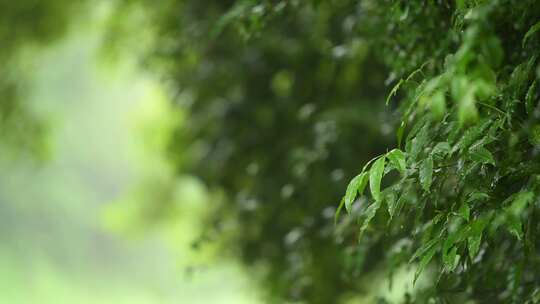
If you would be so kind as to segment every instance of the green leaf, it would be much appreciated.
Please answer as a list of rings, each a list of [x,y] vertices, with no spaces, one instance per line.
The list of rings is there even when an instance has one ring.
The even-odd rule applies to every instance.
[[[403,194],[399,199],[396,200],[395,194],[393,193],[389,195],[389,199],[387,199],[386,204],[387,202],[388,211],[390,216],[390,220],[392,220],[395,215],[398,215],[405,201]]]
[[[344,206],[345,201],[345,197],[344,196],[341,200],[339,205],[334,215],[334,225],[336,225],[337,221],[339,218],[341,212]]]
[[[404,121],[402,121],[396,133],[398,147],[401,148],[401,145],[406,125]]]
[[[458,143],[453,149],[451,153],[455,152],[457,150],[463,151],[471,146],[475,142],[483,135],[485,130],[489,127],[492,122],[493,121],[489,119],[487,119],[470,128],[464,133],[462,137]]]
[[[453,247],[450,251],[443,255],[443,261],[444,265],[448,271],[452,272],[457,266],[459,262],[460,257],[461,256],[457,254],[457,247]]]
[[[517,240],[522,240],[523,236],[523,232],[521,218],[523,211],[527,206],[531,202],[534,200],[534,193],[529,191],[522,191],[512,196],[512,204],[505,209],[505,215],[506,213],[505,222],[505,226],[511,234],[515,235],[519,239]]]
[[[508,216],[510,217],[507,217],[505,225],[509,232],[515,236],[516,236],[518,240],[522,240],[523,234],[522,225],[521,221],[518,217],[512,216]]]
[[[482,192],[473,192],[469,194],[469,199],[468,197],[467,202],[479,201],[483,201],[488,199],[491,197],[487,194]]]
[[[470,209],[467,203],[463,203],[463,204],[458,211],[458,213],[461,217],[467,221],[469,221],[470,215]]]
[[[471,86],[467,90],[465,94],[459,99],[458,108],[458,119],[460,126],[466,125],[468,123],[473,122],[477,119],[478,115],[478,111],[476,107],[475,88]]]
[[[380,201],[381,199],[381,190],[380,192],[381,185],[381,181],[384,173],[385,163],[385,158],[384,156],[375,161],[370,170],[369,180],[371,193],[373,197],[376,201]]]
[[[495,161],[493,156],[491,152],[485,148],[484,147],[480,147],[473,150],[469,153],[469,156],[471,160],[484,164],[488,164],[495,165]]]
[[[361,238],[364,232],[373,218],[376,214],[377,210],[379,209],[381,205],[381,201],[376,201],[373,203],[368,207],[363,215],[365,217],[359,232],[359,238]]]
[[[534,34],[540,30],[540,21],[537,22],[537,23],[532,26],[531,27],[526,33],[522,41],[522,46],[524,47],[526,44],[529,38]]]
[[[391,98],[396,95],[397,92],[403,83],[405,81],[402,79],[400,79],[398,83],[394,86],[389,94],[386,99],[386,105],[388,105],[390,101]]]
[[[525,97],[526,109],[527,114],[530,115],[533,113],[536,106],[535,102],[535,98],[537,85],[537,80],[535,79],[529,88]]]
[[[507,213],[517,217],[521,215],[523,211],[529,203],[533,201],[535,196],[533,192],[527,191],[523,191],[518,193],[518,194],[514,196],[512,204],[506,209]]]
[[[435,156],[444,156],[448,154],[450,152],[451,148],[448,142],[440,142],[438,143],[437,143],[433,149],[432,148],[431,154]]]
[[[411,161],[416,161],[417,158],[428,142],[429,140],[429,133],[428,135],[429,128],[429,124],[426,124],[418,133],[416,137],[411,141],[411,146],[412,144],[410,156]]]
[[[362,194],[367,184],[368,180],[368,176],[367,172],[362,172],[362,173],[353,178],[348,185],[346,191],[344,203],[345,204],[345,208],[350,214],[352,204],[356,198],[357,194],[363,195]]]
[[[429,107],[435,118],[436,119],[442,119],[447,110],[446,109],[446,102],[444,92],[440,91],[436,91],[438,92],[434,93],[430,100]]]
[[[470,224],[471,229],[470,230],[470,235],[467,240],[468,248],[469,255],[471,259],[475,258],[478,252],[480,245],[483,231],[486,226],[488,222],[489,217],[483,217],[476,220]]]
[[[420,179],[420,183],[423,189],[427,192],[429,192],[432,183],[433,165],[433,160],[431,155],[430,155],[423,161],[421,166],[420,169],[419,175]]]
[[[418,278],[425,268],[429,263],[439,248],[438,246],[433,246],[425,253],[421,259],[419,264],[415,272],[413,283],[413,285],[415,284]]]
[[[410,259],[409,262],[410,263],[416,259],[423,256],[434,246],[440,241],[440,239],[436,237],[431,239],[420,247],[421,248],[418,248]]]
[[[386,154],[386,156],[390,161],[390,162],[400,173],[404,173],[406,169],[406,161],[404,152],[399,149],[394,149],[392,150]]]

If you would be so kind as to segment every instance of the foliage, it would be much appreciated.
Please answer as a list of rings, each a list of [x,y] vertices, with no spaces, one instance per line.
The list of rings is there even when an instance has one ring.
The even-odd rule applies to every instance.
[[[144,63],[159,73],[188,118],[173,134],[168,151],[180,175],[189,172],[199,175],[216,195],[208,206],[207,231],[194,246],[203,245],[205,240],[226,240],[224,250],[237,254],[252,269],[264,268],[261,283],[268,293],[269,302],[300,301],[311,303],[347,302],[355,295],[370,293],[368,282],[382,272],[392,275],[405,267],[414,267],[413,283],[427,276],[427,285],[411,290],[398,301],[408,303],[499,303],[539,303],[540,297],[537,239],[540,128],[539,87],[540,7],[535,0],[456,0],[405,1],[391,0],[280,1],[260,0],[170,0],[164,1],[126,0],[117,2],[119,15],[133,7],[142,7],[155,36]],[[340,205],[333,203],[344,193]],[[396,146],[391,141],[395,130]]]
[[[180,159],[177,163],[179,173],[192,172],[201,177],[214,192],[225,192],[226,198],[212,201],[208,206],[207,232],[194,246],[203,246],[205,240],[226,240],[224,250],[237,255],[252,269],[264,268],[261,284],[270,297],[304,300],[314,303],[329,303],[363,287],[350,280],[357,268],[343,249],[345,240],[336,241],[333,231],[333,203],[343,190],[346,181],[360,165],[374,155],[383,151],[391,140],[391,117],[384,110],[385,89],[381,85],[385,71],[367,47],[367,42],[353,34],[355,25],[350,13],[355,3],[323,4],[316,10],[311,4],[269,5],[242,1],[232,7],[233,2],[217,1],[170,1],[161,6],[153,4],[148,14],[153,16],[157,39],[155,50],[145,62],[164,75],[164,80],[177,96],[178,104],[189,112],[187,123],[177,130],[170,149],[172,158],[187,154],[192,155],[190,160]],[[376,259],[377,251],[369,254]]]
[[[398,131],[399,143],[404,129],[408,129],[403,150],[395,150],[379,157],[369,170],[372,202],[361,207],[361,232],[372,221],[374,228],[370,237],[377,239],[397,237],[406,245],[388,255],[388,259],[402,258],[400,263],[419,262],[414,279],[430,264],[435,270],[432,287],[414,301],[424,302],[429,298],[443,302],[461,302],[467,300],[485,303],[537,303],[539,293],[537,267],[537,196],[539,184],[538,149],[535,132],[539,116],[537,83],[540,73],[538,62],[538,37],[534,36],[540,16],[540,9],[535,1],[459,1],[454,5],[406,3],[396,4],[392,9],[412,20],[425,19],[425,23],[438,22],[447,28],[445,35],[433,36],[429,27],[415,28],[404,27],[394,33],[393,42],[410,41],[408,45],[397,45],[407,58],[420,58],[417,63],[425,61],[419,72],[400,80],[390,94],[394,95],[398,89],[402,91],[400,102],[403,123]],[[421,50],[427,43],[417,49],[408,49],[418,35],[429,37],[429,43],[438,46],[432,56]],[[381,200],[380,186],[383,178],[379,173],[385,165],[385,158],[389,159],[385,176],[395,169],[400,173],[399,179],[390,177]],[[383,58],[393,71],[412,70],[406,63]],[[356,186],[353,180],[346,196],[350,202],[352,192],[362,195],[363,189]],[[446,13],[423,15],[429,10],[446,11]],[[383,199],[388,215],[380,208]],[[439,53],[445,54],[444,59],[438,57]],[[438,15],[448,18],[433,19]],[[398,217],[395,213],[396,209],[401,211]]]
[[[405,302],[516,302],[537,302],[538,290],[536,235],[539,127],[537,54],[540,8],[534,1],[510,0],[476,1],[259,1],[169,1],[151,9],[159,39],[148,63],[163,73],[189,115],[189,129],[179,129],[170,149],[173,156],[187,149],[193,160],[178,162],[178,170],[196,172],[211,188],[224,190],[227,198],[210,206],[209,235],[227,239],[249,266],[263,264],[267,270],[263,282],[272,297],[319,303],[339,302],[352,293],[369,293],[362,281],[383,270],[391,275],[403,266],[417,265],[414,281],[429,267],[431,284],[400,299]],[[336,226],[332,229],[331,204],[344,188],[343,178],[353,175],[357,167],[390,145],[385,135],[395,126],[398,147],[373,159],[351,180],[335,216]],[[230,217],[237,226],[232,235],[224,233]],[[400,124],[390,112],[401,115]],[[341,216],[343,206],[350,215]]]

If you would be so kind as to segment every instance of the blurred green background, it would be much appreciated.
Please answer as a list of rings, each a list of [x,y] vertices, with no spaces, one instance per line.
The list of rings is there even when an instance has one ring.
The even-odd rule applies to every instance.
[[[0,303],[258,303],[257,293],[236,261],[215,257],[220,254],[207,246],[194,253],[191,243],[201,231],[197,219],[202,213],[206,198],[205,189],[196,178],[189,176],[174,176],[162,153],[170,128],[181,122],[182,113],[171,109],[159,81],[137,69],[135,54],[128,52],[113,60],[103,59],[100,42],[103,38],[104,14],[99,10],[73,24],[65,38],[40,50],[23,50],[18,53],[19,60],[24,61],[23,72],[29,76],[25,92],[29,112],[46,122],[48,128],[45,161],[38,161],[3,144],[0,155]],[[167,195],[167,202],[177,202],[174,217],[154,225],[149,224],[150,229],[137,229],[141,205],[136,200],[145,200],[144,195]]]

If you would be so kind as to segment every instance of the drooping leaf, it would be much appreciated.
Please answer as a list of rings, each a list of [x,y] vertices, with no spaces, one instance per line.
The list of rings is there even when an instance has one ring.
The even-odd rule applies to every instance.
[[[420,275],[421,274],[432,259],[435,254],[439,248],[438,246],[432,246],[422,257],[418,266],[415,272],[413,283],[413,285],[415,284]]]
[[[516,194],[509,198],[513,199],[511,205],[505,208],[505,226],[511,234],[515,235],[519,239],[517,240],[522,240],[523,236],[523,232],[521,218],[523,211],[526,207],[534,198],[534,193],[528,191],[524,191]]]
[[[390,220],[392,220],[394,216],[397,216],[402,208],[405,201],[404,195],[400,196],[397,200],[394,193],[392,193],[389,198],[386,202],[388,207],[388,211],[390,216]]]
[[[531,85],[528,90],[525,98],[526,110],[527,114],[530,115],[533,113],[536,106],[535,101],[535,97],[537,89],[537,80],[535,79]]]
[[[438,238],[433,238],[428,241],[428,242],[424,244],[419,248],[416,251],[411,257],[409,261],[409,263],[410,263],[418,258],[422,257],[423,256],[434,246],[440,242],[440,239]]]
[[[470,234],[467,240],[468,248],[469,255],[471,259],[475,258],[478,252],[482,238],[482,234],[484,229],[488,223],[488,217],[482,217],[477,219],[470,224],[471,229],[470,230]]]
[[[490,197],[489,195],[483,192],[480,192],[476,191],[469,194],[469,199],[468,197],[467,202],[482,201],[489,199]]]
[[[435,118],[439,120],[442,119],[447,110],[446,107],[446,101],[444,93],[441,91],[436,91],[438,92],[434,93],[430,100],[429,107]]]
[[[514,216],[508,216],[506,219],[505,226],[511,234],[513,234],[517,239],[521,241],[523,237],[522,223],[520,219],[518,217]]]
[[[386,105],[388,105],[390,101],[391,98],[396,95],[397,92],[403,83],[405,81],[402,79],[400,79],[398,83],[393,87],[386,99]]]
[[[470,155],[471,160],[478,162],[482,164],[488,164],[495,165],[495,161],[493,156],[491,152],[485,148],[483,147],[479,147],[469,152],[469,157]]]
[[[468,148],[483,135],[484,131],[489,127],[492,121],[488,119],[484,120],[479,122],[479,123],[465,131],[462,137],[456,145],[452,150],[451,153],[453,153],[457,150],[463,151]]]
[[[351,180],[347,188],[344,200],[345,208],[347,212],[351,212],[351,207],[358,194],[362,194],[367,184],[368,180],[368,176],[367,172],[362,172]]]
[[[343,197],[340,202],[336,211],[334,215],[334,225],[336,225],[342,210],[345,204],[345,197]]]
[[[467,202],[463,203],[461,207],[459,208],[458,213],[461,217],[467,221],[469,221],[470,213],[470,209],[467,203],[465,203]]]
[[[459,263],[460,255],[457,254],[457,247],[454,247],[448,251],[444,256],[443,254],[443,262],[446,269],[450,272],[454,271],[458,264]]]
[[[373,197],[376,201],[381,201],[381,182],[384,172],[386,158],[383,156],[378,159],[372,166],[369,173],[369,180],[371,193]]]
[[[406,168],[406,160],[404,152],[399,149],[394,149],[389,152],[386,155],[390,162],[399,172],[403,174],[405,172]]]
[[[447,155],[450,152],[451,148],[448,142],[441,142],[437,143],[433,149],[432,148],[431,154],[435,156],[439,156],[443,157]]]
[[[527,42],[534,34],[540,30],[540,21],[539,21],[532,26],[531,26],[524,36],[522,41],[522,45],[525,46]]]
[[[360,228],[359,237],[360,239],[367,228],[368,228],[369,224],[373,218],[376,214],[377,210],[379,209],[381,205],[381,201],[375,201],[368,207],[363,215],[364,219]]]
[[[410,158],[412,162],[415,162],[422,151],[423,151],[429,140],[429,124],[426,124],[418,133],[416,137],[412,139],[411,144],[410,154]]]
[[[433,167],[433,159],[430,154],[423,162],[422,162],[419,173],[420,181],[420,183],[423,189],[427,192],[429,192],[432,183]]]

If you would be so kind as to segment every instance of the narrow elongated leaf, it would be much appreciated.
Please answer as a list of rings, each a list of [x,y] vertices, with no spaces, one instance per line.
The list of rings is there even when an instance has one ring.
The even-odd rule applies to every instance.
[[[438,238],[433,238],[419,248],[416,251],[410,259],[409,262],[410,263],[416,259],[421,257],[425,255],[432,247],[439,243],[440,239]]]
[[[429,139],[429,124],[426,124],[419,132],[417,136],[411,141],[411,150],[410,157],[412,161],[416,161],[417,158],[426,145]]]
[[[523,236],[522,224],[520,219],[518,217],[512,216],[508,216],[506,220],[506,221],[505,225],[509,232],[515,236],[518,240],[522,240]]]
[[[395,95],[403,83],[405,81],[402,79],[400,79],[398,83],[393,87],[391,91],[387,97],[386,101],[386,105],[388,105],[390,101],[391,98]]]
[[[415,272],[413,283],[413,285],[415,284],[418,278],[432,259],[435,254],[439,248],[438,246],[432,246],[425,254],[421,259],[419,264]]]
[[[451,272],[456,268],[459,262],[460,257],[461,256],[457,254],[457,247],[453,247],[450,251],[443,255],[443,262],[446,269]]]
[[[536,32],[540,31],[540,21],[538,22],[532,26],[531,27],[526,33],[522,41],[522,45],[525,46],[527,42]]]
[[[366,210],[364,214],[364,220],[360,229],[359,236],[359,238],[361,238],[364,232],[375,215],[377,211],[380,207],[381,205],[381,201],[376,201],[370,205]]]
[[[488,222],[488,217],[484,217],[474,221],[470,226],[471,227],[470,231],[470,235],[467,240],[468,248],[469,255],[471,259],[475,258],[478,252],[480,245],[483,231],[486,226]]]
[[[458,214],[467,221],[469,221],[470,213],[470,209],[467,203],[463,203],[463,204],[458,211]]]
[[[432,183],[433,165],[433,160],[431,156],[428,156],[422,163],[419,174],[420,178],[420,182],[423,189],[427,192],[429,192]]]
[[[369,180],[371,193],[373,197],[376,201],[380,201],[381,199],[381,190],[380,192],[381,185],[381,181],[384,173],[385,163],[385,158],[384,156],[375,161],[370,170],[369,176]]]
[[[512,234],[516,236],[518,240],[522,240],[523,236],[523,232],[521,218],[523,211],[527,206],[534,198],[534,192],[524,191],[512,196],[513,200],[511,205],[505,208],[506,217],[505,222],[505,226],[509,231]]]
[[[530,115],[533,113],[536,106],[535,101],[535,97],[537,89],[537,83],[536,78],[533,83],[531,85],[528,90],[525,98],[526,104],[526,110],[528,115]]]
[[[338,219],[339,219],[340,214],[344,206],[345,201],[345,197],[344,196],[341,200],[339,205],[334,215],[334,225],[336,224]]]
[[[350,182],[348,186],[346,191],[344,205],[345,203],[345,209],[349,212],[350,212],[352,204],[356,198],[357,194],[362,194],[367,184],[368,180],[368,176],[367,172],[362,172],[362,173],[353,178]]]
[[[399,172],[403,174],[405,172],[406,168],[406,160],[404,152],[399,149],[394,149],[389,152],[386,155],[390,162]]]
[[[490,198],[491,197],[487,194],[482,192],[471,192],[473,193],[469,194],[469,199],[468,197],[467,202],[482,201],[484,201]]]
[[[404,203],[404,196],[402,196],[398,199],[396,199],[396,195],[393,193],[391,193],[386,201],[390,218],[389,220],[392,220],[395,215],[398,215]]]
[[[491,125],[492,121],[488,119],[480,122],[466,131],[465,132],[460,140],[456,146],[452,149],[451,153],[453,153],[457,150],[463,151],[471,146],[475,142],[483,135],[485,130]]]

